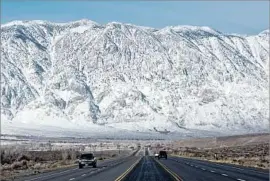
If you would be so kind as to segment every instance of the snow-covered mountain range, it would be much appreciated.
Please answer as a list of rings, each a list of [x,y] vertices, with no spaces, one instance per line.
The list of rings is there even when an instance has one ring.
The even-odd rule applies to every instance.
[[[230,134],[267,131],[269,127],[269,96],[268,92],[269,84],[269,30],[265,30],[257,35],[251,36],[225,34],[208,27],[184,26],[168,27],[157,29],[113,22],[104,25],[88,20],[81,20],[76,22],[64,23],[55,23],[44,21],[14,21],[1,26],[1,123],[10,125],[23,124],[30,127],[36,124],[41,130],[43,126],[51,126],[63,129],[88,129],[94,132],[100,132],[103,128],[152,133],[170,133],[174,132],[189,133],[200,131]]]

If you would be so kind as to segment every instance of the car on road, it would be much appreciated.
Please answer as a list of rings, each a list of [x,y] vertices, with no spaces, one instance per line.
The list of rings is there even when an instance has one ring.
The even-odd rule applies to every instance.
[[[158,158],[159,155],[160,154],[156,153],[154,154],[155,158]]]
[[[97,159],[95,158],[93,153],[83,153],[85,154],[81,154],[79,160],[79,169],[80,169],[87,165],[89,166],[93,166],[95,169],[97,166]]]
[[[163,158],[167,159],[167,152],[165,151],[160,151],[158,157],[158,159]]]

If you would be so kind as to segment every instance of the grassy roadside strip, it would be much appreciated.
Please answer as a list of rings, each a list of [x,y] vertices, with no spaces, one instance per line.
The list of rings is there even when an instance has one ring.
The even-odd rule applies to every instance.
[[[137,164],[141,161],[142,157],[141,157],[132,165],[122,174],[117,178],[116,177],[115,181],[120,181],[124,180],[125,177],[135,168]]]
[[[177,174],[172,171],[159,161],[155,159],[154,159],[162,168],[172,176],[175,180],[176,181],[182,181],[184,180],[177,175]]]
[[[61,170],[62,169],[75,167],[78,164],[74,164],[75,163],[71,164],[65,165],[60,165],[56,167],[52,167],[39,169],[35,169],[19,170],[5,171],[1,171],[1,180],[5,181],[6,180],[13,180],[20,177],[24,177],[28,176],[35,175],[42,173],[47,173],[53,171]]]

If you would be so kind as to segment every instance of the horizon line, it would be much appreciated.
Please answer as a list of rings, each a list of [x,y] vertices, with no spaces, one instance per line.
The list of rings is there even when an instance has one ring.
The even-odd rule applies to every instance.
[[[191,27],[206,28],[210,28],[210,29],[222,34],[229,35],[233,35],[248,36],[257,35],[267,31],[269,32],[270,28],[269,27],[260,31],[256,34],[249,34],[231,33],[226,33],[216,29],[209,26],[190,25],[185,24],[181,24],[173,26],[173,25],[166,26],[159,28],[157,28],[149,26],[144,26],[131,23],[127,23],[118,21],[112,21],[105,23],[102,24],[87,18],[82,18],[82,19],[66,21],[65,22],[61,21],[62,22],[57,21],[53,21],[41,19],[22,20],[13,20],[3,23],[1,21],[1,29],[3,25],[4,26],[8,26],[13,23],[14,22],[28,23],[29,22],[40,22],[45,23],[45,22],[53,24],[69,24],[77,22],[87,21],[95,23],[98,25],[105,25],[105,26],[109,24],[116,23],[120,24],[129,25],[145,28],[147,28],[155,30],[161,30],[166,28],[183,27]],[[10,25],[11,26],[13,25]]]

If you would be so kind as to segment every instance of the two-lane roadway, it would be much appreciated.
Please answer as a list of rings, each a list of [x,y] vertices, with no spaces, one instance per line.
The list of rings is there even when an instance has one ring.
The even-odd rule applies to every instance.
[[[23,177],[17,179],[14,181],[73,181],[71,180],[78,181],[90,181],[88,180],[95,181],[113,181],[120,175],[124,172],[141,157],[137,156],[130,156],[123,158],[110,160],[99,162],[98,163],[97,168],[89,167],[84,167],[83,169],[79,169],[78,166],[54,171],[31,176]]]
[[[269,181],[269,172],[266,170],[256,169],[238,166],[227,164],[217,163],[206,161],[187,158],[175,157],[170,157],[166,160],[159,160],[162,164],[182,178],[182,180],[189,181],[246,181]]]

